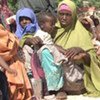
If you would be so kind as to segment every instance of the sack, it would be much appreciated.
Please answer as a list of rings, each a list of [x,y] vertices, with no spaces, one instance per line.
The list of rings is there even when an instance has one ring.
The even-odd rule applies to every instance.
[[[81,67],[75,64],[74,64],[68,63],[70,64],[63,64],[64,76],[64,84],[63,88],[65,92],[66,90],[67,94],[71,94],[72,96],[72,94],[76,95],[77,94],[81,94],[85,92],[86,92],[84,85],[83,77],[84,71],[84,69],[81,69]]]

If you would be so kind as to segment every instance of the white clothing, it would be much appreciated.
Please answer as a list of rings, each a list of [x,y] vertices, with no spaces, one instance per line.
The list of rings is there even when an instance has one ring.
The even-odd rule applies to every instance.
[[[54,44],[53,41],[53,39],[52,39],[50,34],[41,30],[37,30],[37,31],[34,36],[35,37],[36,36],[40,37],[43,42],[43,44]]]

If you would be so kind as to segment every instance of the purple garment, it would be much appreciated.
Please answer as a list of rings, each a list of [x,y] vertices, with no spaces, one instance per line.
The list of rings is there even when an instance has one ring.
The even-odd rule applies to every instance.
[[[36,52],[33,52],[31,59],[31,67],[32,69],[33,77],[38,80],[39,79],[44,79],[45,77],[45,75],[40,63],[40,61],[38,57]]]
[[[35,32],[39,29],[40,29],[40,28],[37,21],[35,14],[32,10],[33,9],[27,8],[23,8],[19,10],[18,10],[16,14],[16,20],[17,28],[15,33],[18,38],[21,39],[25,34],[30,33],[31,34]],[[27,27],[23,28],[22,27],[19,22],[19,18],[22,17],[27,17],[31,19],[32,23],[27,25],[25,26]]]

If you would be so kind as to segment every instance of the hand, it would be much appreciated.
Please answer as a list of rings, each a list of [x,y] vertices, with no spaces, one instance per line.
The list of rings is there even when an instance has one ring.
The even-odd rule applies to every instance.
[[[65,55],[67,57],[69,58],[67,59],[73,60],[75,56],[76,56],[81,53],[85,53],[85,52],[82,48],[78,47],[74,47],[67,49]]]
[[[33,37],[32,40],[32,44],[35,45],[39,44],[43,44],[43,42],[40,37],[36,36],[37,37]]]
[[[75,61],[80,60],[86,56],[86,53],[79,53],[78,55],[74,56],[73,60]]]
[[[87,21],[91,26],[95,24],[94,23],[92,19],[88,16],[83,18],[86,20],[87,20]]]
[[[25,42],[25,44],[29,45],[33,45],[42,44],[44,42],[37,36],[32,38],[27,38]]]

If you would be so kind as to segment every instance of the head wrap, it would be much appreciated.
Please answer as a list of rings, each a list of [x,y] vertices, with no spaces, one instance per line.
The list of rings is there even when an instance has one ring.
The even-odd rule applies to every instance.
[[[71,8],[67,5],[65,4],[61,4],[58,9],[58,11],[65,10],[69,11],[70,12],[71,12]]]
[[[32,32],[36,32],[39,28],[40,30],[40,28],[37,21],[35,14],[30,8],[23,8],[19,10],[18,11],[16,15],[16,20],[17,28],[15,33],[18,38],[21,39],[23,35],[24,36],[28,31],[31,35]],[[20,24],[19,19],[21,17],[26,17],[30,18],[32,22],[29,24],[25,26],[27,27],[23,28],[22,27]]]
[[[69,0],[65,0],[61,1],[58,5],[58,13],[59,11],[60,6],[64,4],[68,6],[70,8],[72,15],[72,17],[75,24],[76,19],[77,20],[76,7],[75,3],[73,1]]]

